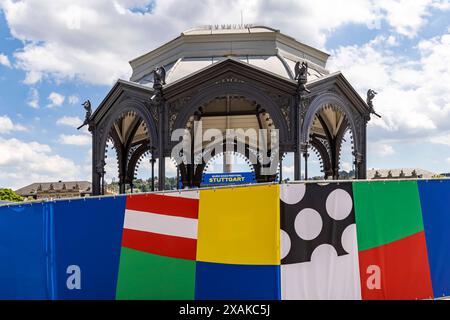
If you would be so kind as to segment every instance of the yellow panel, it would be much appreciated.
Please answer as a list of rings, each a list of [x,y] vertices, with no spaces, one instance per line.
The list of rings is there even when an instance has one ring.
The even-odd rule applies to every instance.
[[[200,194],[197,254],[197,261],[231,264],[276,265],[280,264],[279,242],[280,230],[279,205],[279,186],[275,185],[265,186],[242,187],[212,190],[201,190]]]

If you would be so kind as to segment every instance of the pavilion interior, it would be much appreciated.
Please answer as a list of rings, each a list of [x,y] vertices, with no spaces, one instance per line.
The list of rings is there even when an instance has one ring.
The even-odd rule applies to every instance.
[[[117,138],[120,143],[125,146],[131,147],[140,144],[145,141],[148,141],[148,135],[146,125],[142,118],[133,112],[129,112],[124,115],[120,118],[116,120],[110,133],[111,137]]]
[[[269,134],[271,129],[277,129],[269,113],[260,105],[242,96],[233,95],[219,96],[200,107],[196,116],[191,116],[185,127],[191,131],[195,120],[201,120],[203,133],[209,129],[215,129],[220,131],[225,138],[227,129],[254,129],[257,134],[259,129],[267,129]],[[122,152],[128,152],[127,157],[117,161],[125,161],[122,166],[127,168],[127,162],[136,148],[144,143],[150,147],[150,138],[145,123],[140,116],[133,112],[128,112],[115,121],[110,133],[110,137],[113,142],[113,148],[116,149],[120,147]],[[348,128],[348,121],[344,113],[337,107],[330,105],[326,105],[317,113],[311,126],[310,137],[310,143],[315,138],[319,139],[327,150],[331,161],[338,156],[331,150],[331,146],[336,145],[337,139],[343,138],[343,134]],[[253,150],[258,150],[258,141],[246,138],[244,142]],[[270,134],[267,135],[266,150],[270,150],[271,142]],[[205,149],[211,141],[202,141],[201,150]],[[223,156],[224,161],[230,161],[229,157]],[[313,143],[309,144],[312,149],[316,149]],[[224,172],[228,165],[224,164]],[[150,153],[148,149],[146,156]]]
[[[347,119],[344,113],[340,111],[340,109],[331,105],[326,105],[317,113],[312,124],[310,134],[325,139],[329,139],[329,137],[335,139],[341,131],[347,129],[348,125]]]
[[[254,101],[250,101],[244,97],[240,96],[227,95],[218,97],[199,108],[200,111],[197,117],[191,116],[186,126],[189,130],[193,128],[194,120],[201,120],[203,133],[209,129],[216,129],[220,131],[225,138],[227,129],[241,129],[245,131],[249,129],[254,129],[257,135],[259,129],[264,129],[268,131],[266,144],[268,149],[270,149],[270,135],[269,131],[276,128],[269,113],[266,111]],[[248,144],[251,149],[258,150],[258,143],[257,139],[246,139],[246,141],[240,141]],[[210,142],[205,140],[202,144],[202,149]]]

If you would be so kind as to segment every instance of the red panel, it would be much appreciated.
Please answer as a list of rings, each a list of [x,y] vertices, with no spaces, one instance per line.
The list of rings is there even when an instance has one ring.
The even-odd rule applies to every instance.
[[[404,300],[425,299],[433,297],[432,287],[424,231],[383,246],[359,252],[359,256],[362,296],[363,300]]]
[[[196,260],[196,248],[197,240],[193,239],[165,235],[128,229],[124,229],[123,232],[122,246],[132,249],[149,253],[170,257],[191,260]]]
[[[167,215],[198,219],[198,206],[199,202],[198,199],[193,199],[174,196],[167,196],[155,194],[149,194],[145,195],[127,196],[126,209],[148,212]]]

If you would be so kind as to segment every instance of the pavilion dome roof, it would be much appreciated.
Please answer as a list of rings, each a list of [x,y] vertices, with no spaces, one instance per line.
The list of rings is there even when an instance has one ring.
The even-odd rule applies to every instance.
[[[314,80],[329,74],[326,65],[329,54],[297,41],[293,38],[282,33],[278,30],[266,26],[246,25],[218,25],[194,28],[184,31],[180,36],[154,50],[135,59],[130,62],[133,72],[130,80],[146,86],[153,86],[153,69],[162,65],[167,69],[166,83],[171,83],[186,77],[215,63],[231,58],[253,65],[264,70],[289,79],[293,79],[295,63],[299,61],[307,61],[309,65],[309,79]]]

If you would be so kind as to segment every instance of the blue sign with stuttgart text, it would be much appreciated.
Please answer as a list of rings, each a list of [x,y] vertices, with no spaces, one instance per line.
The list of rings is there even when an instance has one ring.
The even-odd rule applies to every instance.
[[[253,172],[242,172],[238,173],[207,173],[203,174],[202,186],[215,186],[230,185],[247,184],[256,182],[255,173]]]

